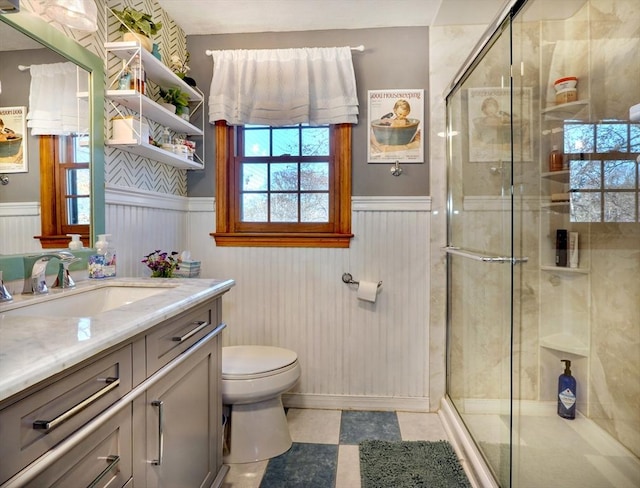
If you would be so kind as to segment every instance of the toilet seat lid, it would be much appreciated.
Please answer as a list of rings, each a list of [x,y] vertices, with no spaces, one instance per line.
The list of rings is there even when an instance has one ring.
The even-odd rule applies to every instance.
[[[283,348],[268,346],[228,346],[222,348],[222,371],[223,375],[253,375],[281,369],[290,365],[297,360],[297,354],[293,351]]]

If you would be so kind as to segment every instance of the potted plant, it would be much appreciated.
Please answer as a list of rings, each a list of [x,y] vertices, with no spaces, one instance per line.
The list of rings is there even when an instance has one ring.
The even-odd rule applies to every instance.
[[[180,258],[177,251],[173,251],[170,253],[159,250],[156,250],[145,256],[141,262],[145,264],[151,271],[151,277],[171,278],[173,274],[173,271],[179,269]]]
[[[137,40],[147,50],[151,52],[153,48],[153,44],[151,37],[158,33],[162,26],[162,22],[154,22],[151,15],[137,10],[127,6],[120,10],[112,9],[113,12],[119,20],[121,24],[118,30],[123,33],[123,40]]]
[[[175,74],[180,78],[184,80],[187,84],[193,87],[196,87],[196,82],[193,78],[186,76],[190,68],[187,64],[190,58],[190,53],[186,52],[184,59],[181,59],[180,56],[174,54],[170,58],[170,67]]]
[[[188,114],[188,109],[189,97],[187,93],[183,92],[178,88],[170,88],[166,90],[161,88],[160,91],[160,95],[165,103],[175,106],[175,113],[178,115]]]

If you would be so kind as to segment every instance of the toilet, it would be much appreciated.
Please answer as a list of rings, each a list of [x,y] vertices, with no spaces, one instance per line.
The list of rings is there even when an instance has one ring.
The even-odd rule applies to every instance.
[[[222,347],[222,401],[229,413],[226,428],[226,448],[223,458],[224,464],[248,463],[271,458],[286,452],[292,445],[281,395],[295,385],[300,376],[300,366],[295,352],[284,348],[252,345]]]

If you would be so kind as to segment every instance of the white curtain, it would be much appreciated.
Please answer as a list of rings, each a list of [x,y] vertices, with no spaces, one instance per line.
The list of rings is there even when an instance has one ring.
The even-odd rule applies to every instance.
[[[209,101],[209,121],[225,120],[232,125],[252,124],[278,126],[305,123],[313,124],[357,123],[358,104],[354,71],[349,47],[317,48],[213,51],[213,73]]]
[[[78,97],[78,68],[70,62],[39,65],[31,65],[30,69],[31,79],[29,102],[29,110],[27,116],[27,124],[31,129],[32,135],[67,135],[73,133],[88,133],[88,98]]]

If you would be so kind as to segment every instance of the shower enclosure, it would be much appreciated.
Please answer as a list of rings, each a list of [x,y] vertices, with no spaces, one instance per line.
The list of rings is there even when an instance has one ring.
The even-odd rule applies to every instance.
[[[640,4],[637,0],[514,0],[500,21],[496,23],[452,85],[447,100],[448,168],[448,227],[447,264],[448,282],[447,395],[444,412],[455,429],[479,486],[542,488],[553,487],[640,487]],[[564,372],[564,360],[571,360],[571,371],[577,383],[577,395],[562,394],[562,405],[575,407],[575,420],[558,416],[558,376]],[[561,154],[550,167],[551,151]]]

